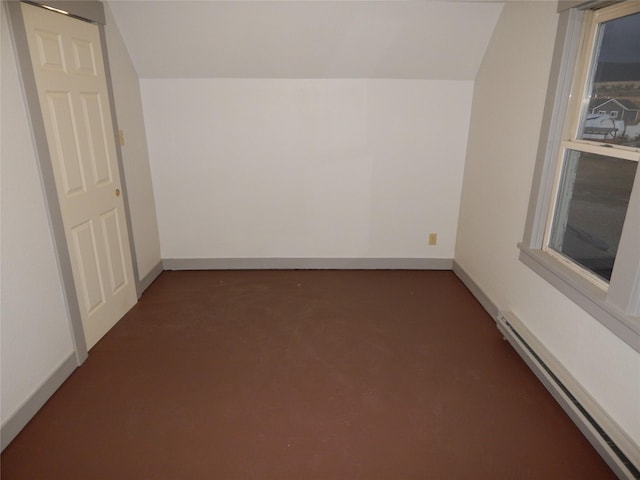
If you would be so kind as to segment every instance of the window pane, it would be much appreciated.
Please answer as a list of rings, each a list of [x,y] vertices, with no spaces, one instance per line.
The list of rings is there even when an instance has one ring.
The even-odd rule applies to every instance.
[[[610,280],[637,166],[637,162],[577,151],[567,150],[560,185],[549,245],[554,250],[563,254],[605,280]]]
[[[588,106],[583,115],[582,128],[577,137],[581,139],[600,141],[628,146],[640,146],[640,13],[601,23],[596,37],[598,39],[595,51],[590,82],[587,93]]]

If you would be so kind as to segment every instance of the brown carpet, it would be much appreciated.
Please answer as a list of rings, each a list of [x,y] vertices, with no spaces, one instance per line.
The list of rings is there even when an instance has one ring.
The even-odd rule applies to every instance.
[[[137,306],[90,352],[90,356],[1,455],[1,479],[275,479],[280,480],[345,479],[612,479],[614,475],[496,329],[494,323],[452,272],[412,271],[204,271],[163,273],[147,291]]]

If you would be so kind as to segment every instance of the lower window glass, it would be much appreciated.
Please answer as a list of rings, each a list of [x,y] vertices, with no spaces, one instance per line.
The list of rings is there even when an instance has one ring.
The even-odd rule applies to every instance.
[[[606,281],[610,280],[638,162],[573,150],[566,150],[561,179],[548,247],[562,254]]]

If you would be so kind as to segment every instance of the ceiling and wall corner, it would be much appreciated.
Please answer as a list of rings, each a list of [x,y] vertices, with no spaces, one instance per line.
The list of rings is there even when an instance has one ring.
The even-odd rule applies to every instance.
[[[398,1],[128,1],[109,4],[140,78],[163,258],[304,257],[367,257],[452,258],[473,82],[503,4],[494,2]],[[427,248],[428,232],[439,232],[439,246]]]
[[[378,78],[452,80],[473,80],[503,5],[501,2],[400,1],[148,1],[130,0],[109,3],[140,78]]]

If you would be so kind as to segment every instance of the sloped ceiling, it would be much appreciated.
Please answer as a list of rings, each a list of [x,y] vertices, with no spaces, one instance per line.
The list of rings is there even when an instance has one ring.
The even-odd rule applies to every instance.
[[[400,1],[142,1],[112,1],[109,4],[139,75],[143,78],[387,78],[469,80],[474,79],[503,5],[499,2]]]

